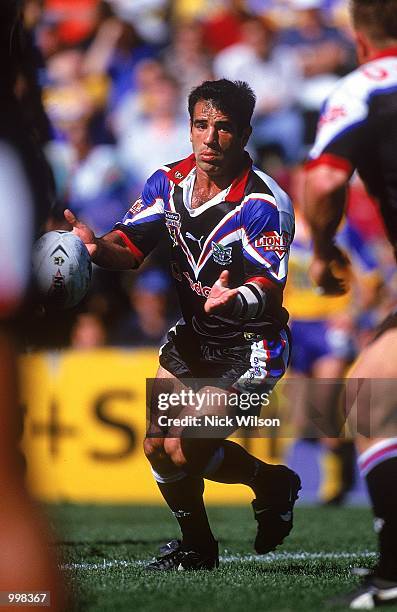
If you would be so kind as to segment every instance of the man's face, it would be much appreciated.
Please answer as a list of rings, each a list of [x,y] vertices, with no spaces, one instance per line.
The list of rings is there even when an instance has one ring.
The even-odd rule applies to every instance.
[[[222,176],[233,170],[241,158],[251,130],[247,128],[242,133],[238,133],[237,127],[230,117],[219,110],[210,101],[201,100],[196,103],[191,124],[191,134],[190,138],[198,167],[210,176]]]

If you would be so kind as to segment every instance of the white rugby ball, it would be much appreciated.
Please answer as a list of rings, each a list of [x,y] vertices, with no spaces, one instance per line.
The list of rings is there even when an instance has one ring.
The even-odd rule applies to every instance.
[[[78,304],[86,294],[91,280],[92,268],[90,256],[85,245],[77,235],[67,231],[58,230],[45,233],[33,246],[33,272],[38,289],[45,298],[47,304],[59,308],[70,308]]]

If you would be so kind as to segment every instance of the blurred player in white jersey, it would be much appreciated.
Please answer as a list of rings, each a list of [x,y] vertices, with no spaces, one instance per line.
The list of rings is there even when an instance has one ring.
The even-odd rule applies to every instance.
[[[368,192],[377,199],[389,239],[397,256],[397,0],[352,0],[351,8],[360,67],[341,80],[325,104],[320,118],[316,140],[307,167],[306,192],[306,217],[311,227],[314,246],[314,257],[311,268],[313,278],[328,294],[339,294],[345,292],[349,263],[334,241],[336,230],[344,213],[347,183],[356,169],[366,185]],[[396,416],[397,358],[397,312],[392,312],[380,327],[374,341],[363,350],[349,374],[348,390],[355,388],[354,379],[373,379],[372,394],[368,393],[365,398],[370,402],[368,415],[363,414],[363,404],[358,399],[356,419],[361,423],[366,420],[371,426],[366,433],[360,426],[356,439],[361,473],[366,480],[375,517],[375,526],[379,540],[379,561],[373,572],[368,575],[359,591],[347,598],[352,609],[370,609],[376,606],[397,601],[397,440]]]

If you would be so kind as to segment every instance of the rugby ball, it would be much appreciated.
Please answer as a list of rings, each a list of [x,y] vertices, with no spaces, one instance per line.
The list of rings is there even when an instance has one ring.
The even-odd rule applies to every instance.
[[[86,294],[91,280],[92,268],[90,256],[85,245],[77,235],[67,231],[57,230],[45,233],[33,246],[33,272],[36,284],[40,293],[44,297],[46,305],[64,309],[70,308],[78,304]]]

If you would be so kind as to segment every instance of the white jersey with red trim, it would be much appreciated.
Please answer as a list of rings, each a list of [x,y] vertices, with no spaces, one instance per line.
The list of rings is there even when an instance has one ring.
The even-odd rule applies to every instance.
[[[148,255],[162,237],[169,236],[171,270],[175,280],[185,321],[192,326],[197,333],[208,338],[223,340],[234,339],[249,331],[260,333],[266,328],[274,331],[283,328],[289,316],[282,307],[282,292],[286,281],[289,249],[294,233],[294,217],[292,205],[288,196],[273,179],[253,166],[247,154],[245,167],[229,187],[198,208],[191,208],[191,200],[196,174],[195,158],[193,154],[186,159],[163,167],[153,174],[146,183],[141,198],[134,203],[121,222],[114,226],[139,261]],[[230,286],[237,287],[252,279],[260,277],[262,283],[269,288],[265,311],[261,319],[242,324],[220,316],[209,315],[204,312],[204,304],[212,286],[224,269],[230,272]]]
[[[397,66],[397,49],[387,49],[376,58],[360,67],[339,81],[335,89],[326,102],[320,116],[315,143],[309,155],[308,167],[319,164],[324,164],[344,169],[351,173],[356,169],[366,185],[369,192],[378,199],[389,237],[394,247],[397,246]]]

